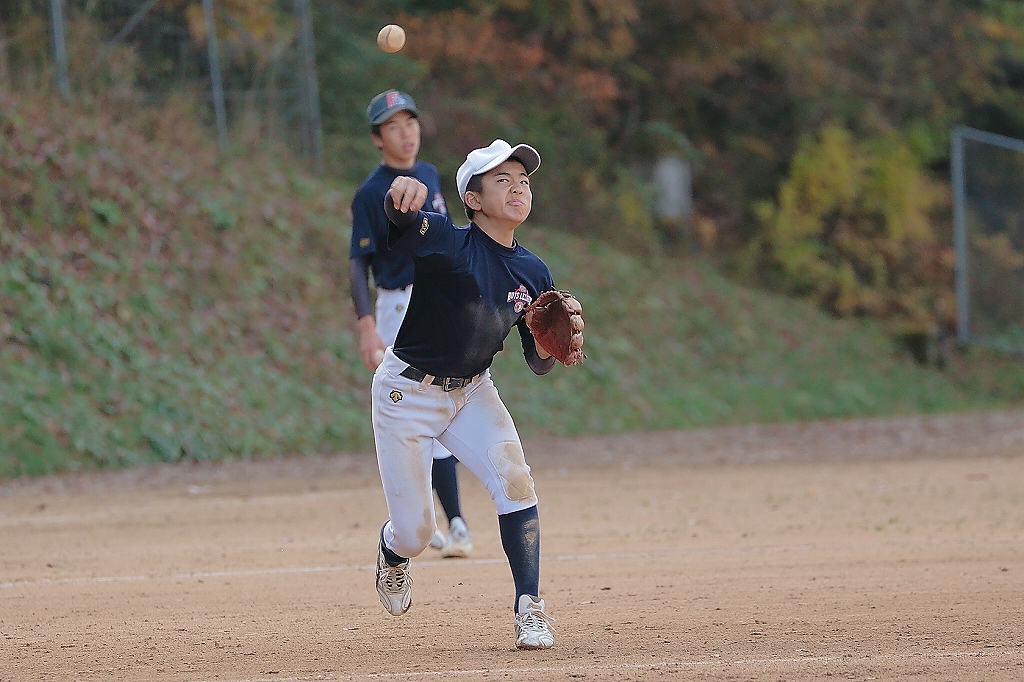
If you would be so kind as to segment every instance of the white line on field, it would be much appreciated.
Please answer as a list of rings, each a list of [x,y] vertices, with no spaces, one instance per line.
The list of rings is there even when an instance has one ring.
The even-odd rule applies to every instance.
[[[23,580],[0,582],[0,589],[23,587],[54,586],[99,583],[133,582],[155,580],[174,580],[231,577],[262,576],[342,572],[351,571],[374,571],[375,564],[349,565],[218,571],[181,573],[165,575],[139,575],[84,577],[53,579]],[[545,557],[541,561],[582,561],[628,559],[643,559],[669,555],[662,552],[651,553],[624,553],[561,555]],[[459,566],[503,564],[507,560],[501,557],[490,559],[465,559],[458,562]],[[413,563],[418,567],[452,565],[451,560],[424,560]]]
[[[675,669],[712,668],[726,668],[732,666],[768,666],[794,664],[830,664],[841,663],[849,665],[875,664],[887,661],[902,661],[926,659],[993,658],[1024,658],[1024,651],[1000,651],[996,652],[941,652],[906,654],[887,654],[857,657],[847,656],[836,656],[726,660],[717,659],[694,661],[663,661],[651,663],[595,664],[576,664],[563,666],[477,669],[453,669],[438,671],[387,673],[328,673],[297,677],[242,678],[230,680],[219,680],[215,682],[308,682],[320,680],[355,682],[361,680],[407,680],[463,677],[502,674],[536,674],[628,670],[667,671]],[[200,682],[214,682],[212,679]]]
[[[161,580],[180,580],[231,577],[245,577],[343,572],[352,571],[370,571],[376,569],[374,564],[348,565],[258,569],[179,573],[164,575],[137,575],[31,579],[0,582],[0,589],[105,583],[134,582]],[[807,551],[815,548],[811,544],[783,547],[695,549],[666,552],[603,553],[560,555],[542,557],[542,562],[585,561],[600,561],[630,559],[646,559],[662,557],[722,553],[747,552],[753,550],[769,553],[793,551]],[[464,559],[458,562],[459,566],[505,564],[506,558]],[[413,565],[419,568],[453,564],[450,560],[439,559],[435,560],[416,560]]]

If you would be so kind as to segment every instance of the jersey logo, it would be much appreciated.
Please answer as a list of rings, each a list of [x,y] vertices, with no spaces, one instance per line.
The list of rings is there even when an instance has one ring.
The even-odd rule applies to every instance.
[[[425,235],[429,228],[428,220],[425,216],[422,221],[422,225],[419,231],[420,235]]]
[[[371,241],[369,237],[364,237],[359,240],[359,244],[360,248],[365,248],[369,246]]]
[[[513,308],[516,313],[520,313],[533,301],[524,285],[520,285],[517,289],[508,293],[507,298],[507,302],[514,303]]]
[[[440,191],[435,193],[432,202],[432,207],[434,208],[434,212],[445,215],[447,215],[447,211],[446,204],[444,200],[443,196]]]
[[[392,390],[389,395],[390,399],[396,404],[402,400],[403,396],[401,392],[397,390]]]

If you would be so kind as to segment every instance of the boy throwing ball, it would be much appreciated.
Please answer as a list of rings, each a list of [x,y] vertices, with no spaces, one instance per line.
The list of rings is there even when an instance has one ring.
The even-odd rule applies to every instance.
[[[457,228],[446,215],[421,211],[429,195],[425,184],[408,175],[395,178],[383,202],[389,221],[388,247],[413,256],[415,270],[411,301],[396,340],[375,372],[372,388],[372,418],[378,461],[389,517],[380,534],[376,583],[381,602],[392,615],[402,615],[412,604],[412,583],[409,560],[424,551],[435,531],[431,476],[431,450],[435,439],[453,453],[485,486],[496,505],[501,539],[513,575],[516,646],[523,649],[546,649],[554,645],[554,633],[539,592],[540,529],[535,488],[517,430],[491,379],[488,369],[511,329],[518,326],[526,362],[537,375],[547,374],[556,362],[551,351],[539,346],[529,326],[535,315],[529,304],[554,288],[551,274],[542,260],[515,241],[515,230],[527,219],[532,207],[530,177],[542,162],[536,149],[496,139],[490,146],[472,151],[457,172],[457,187],[471,223]],[[582,359],[582,319],[576,302],[574,312],[569,365]]]

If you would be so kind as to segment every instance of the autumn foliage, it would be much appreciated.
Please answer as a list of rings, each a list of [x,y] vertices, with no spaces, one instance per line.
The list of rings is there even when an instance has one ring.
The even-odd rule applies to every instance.
[[[314,3],[317,62],[330,172],[355,183],[377,163],[362,114],[371,96],[390,86],[413,92],[424,111],[424,157],[438,165],[447,183],[466,152],[499,136],[537,145],[545,160],[538,182],[536,219],[637,252],[655,252],[692,234],[733,270],[759,282],[812,296],[835,314],[881,318],[894,329],[936,324],[935,306],[949,294],[948,144],[950,127],[959,123],[1024,137],[1024,10],[1011,1],[913,0],[457,0],[324,0]],[[296,67],[282,56],[297,33],[291,4],[261,0],[217,0],[218,29],[232,82],[249,73],[253,84],[269,84]],[[660,157],[674,152],[693,163],[696,213],[688,225],[663,225],[651,217],[650,167]],[[120,75],[150,88],[170,87],[175,46],[163,44],[158,29],[142,24],[120,60]],[[45,2],[26,0],[5,11],[10,59],[45,63]],[[200,83],[205,28],[197,2],[161,0],[152,12],[184,37]],[[69,2],[75,21],[100,23],[112,31],[122,4],[114,0]],[[372,44],[377,28],[392,21],[404,25],[410,39],[401,54],[384,56]],[[836,177],[813,177],[834,170]]]

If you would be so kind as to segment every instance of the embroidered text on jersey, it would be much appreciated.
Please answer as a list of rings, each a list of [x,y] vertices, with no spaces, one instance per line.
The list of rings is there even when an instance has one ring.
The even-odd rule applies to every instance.
[[[425,235],[429,228],[428,220],[425,216],[422,221],[422,225],[419,231],[419,235]]]
[[[532,299],[524,285],[520,285],[516,290],[508,293],[507,301],[513,303],[513,308],[516,313],[522,312],[532,301]]]

